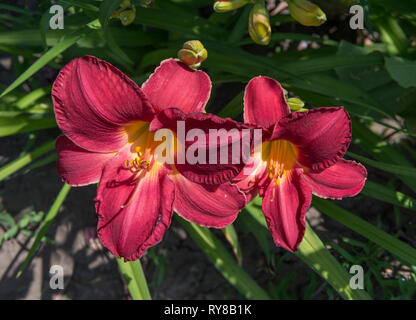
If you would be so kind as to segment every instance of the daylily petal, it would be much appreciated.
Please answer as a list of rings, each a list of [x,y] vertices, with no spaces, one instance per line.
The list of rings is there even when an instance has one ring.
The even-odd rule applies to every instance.
[[[340,199],[344,197],[351,197],[357,195],[363,188],[367,176],[367,172],[364,166],[354,161],[348,161],[344,159],[340,159],[336,164],[326,169],[319,173],[310,172],[305,174],[304,177],[308,183],[312,190],[312,193],[322,198]]]
[[[135,121],[150,121],[153,116],[152,107],[139,87],[124,74],[109,63],[90,56],[87,56],[73,60],[62,69],[53,85],[52,96],[57,123],[65,135],[81,147],[90,151],[101,152],[112,152],[118,150],[126,144],[129,138],[129,124]]]
[[[335,164],[345,153],[349,145],[351,138],[351,123],[348,113],[342,108],[336,107],[311,109],[305,112],[295,112],[282,119],[276,125],[271,140],[280,139],[286,140],[292,143],[297,150],[297,159],[300,164],[312,170],[318,172]]]
[[[82,186],[99,182],[104,166],[116,153],[97,153],[88,151],[77,146],[71,140],[64,136],[58,136],[56,143],[56,147],[58,155],[57,168],[58,175],[61,177],[64,182],[72,186]]]
[[[159,112],[164,109],[172,107],[178,108],[186,113],[203,111],[206,104],[210,96],[211,88],[211,82],[209,77],[205,72],[193,70],[184,64],[173,59],[168,59],[163,61],[155,71],[141,87],[151,102],[156,112]]]
[[[221,184],[229,181],[236,176],[237,176],[244,166],[244,155],[252,147],[251,143],[253,131],[248,129],[245,125],[229,119],[223,119],[214,115],[201,113],[184,114],[182,111],[176,108],[162,110],[150,124],[150,131],[155,131],[163,128],[172,130],[177,138],[181,147],[177,149],[175,157],[175,165],[177,170],[187,178],[196,183],[209,184]],[[218,130],[218,135],[225,138],[225,134],[230,134],[228,139],[218,139],[214,140],[210,144],[209,133],[214,130]],[[201,161],[196,161],[192,163],[191,155],[198,155],[201,149]],[[188,138],[190,133],[194,133],[196,137],[192,137],[192,141],[184,141],[186,136]],[[233,146],[240,146],[240,152],[232,152]],[[179,129],[177,124],[184,124],[183,130]],[[222,150],[225,160],[221,163],[221,152]],[[225,130],[224,137],[221,132],[221,129]],[[242,138],[244,133],[248,139]],[[215,161],[211,160],[211,156],[215,157]],[[243,129],[247,129],[243,134]],[[243,143],[245,147],[241,147]],[[195,150],[199,152],[192,152]],[[224,153],[228,150],[227,154]]]
[[[290,113],[290,109],[286,101],[283,89],[277,81],[268,77],[259,76],[252,79],[248,84],[245,90],[244,103],[244,123],[255,124],[267,128],[273,125],[280,119]]]
[[[263,189],[267,187],[268,182],[267,171],[267,164],[264,160],[262,162],[261,153],[257,154],[254,154],[251,159],[251,162],[247,164],[243,170],[232,180],[232,184],[237,186],[240,191],[244,192],[247,198],[247,203],[251,202],[255,198],[259,192],[262,193]]]
[[[175,183],[175,197],[174,208],[177,213],[185,219],[198,224],[202,226],[218,228],[222,228],[232,223],[236,218],[239,212],[246,204],[246,198],[243,192],[239,191],[237,187],[233,186],[228,183],[216,186],[212,185],[203,185],[192,182],[179,174],[175,174],[172,179]]]
[[[290,251],[296,251],[303,238],[305,230],[305,214],[311,202],[312,195],[309,186],[303,179],[301,169],[292,169],[280,181],[279,187],[274,183],[270,183],[266,191],[262,203],[262,207],[269,229],[276,244]]]
[[[124,160],[129,157],[129,151],[125,149],[106,165],[97,191],[96,206],[98,217],[98,234],[101,241],[116,257],[123,257],[125,261],[139,259],[148,248],[160,242],[170,224],[173,210],[174,190],[174,185],[168,177],[164,166],[154,166],[150,171],[135,180],[129,170],[123,167]]]

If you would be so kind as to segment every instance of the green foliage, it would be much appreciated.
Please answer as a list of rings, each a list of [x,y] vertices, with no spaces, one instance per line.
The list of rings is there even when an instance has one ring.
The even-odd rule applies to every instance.
[[[296,254],[302,260],[313,270],[332,285],[337,292],[345,299],[367,300],[371,298],[365,291],[359,290],[352,290],[349,285],[349,277],[347,273],[331,255],[319,238],[314,232],[311,227],[307,223],[304,238]],[[252,229],[254,235],[259,233],[263,233],[265,237],[270,237],[269,234],[264,216],[260,209],[258,198],[246,207],[247,212],[252,218],[248,226],[255,226],[256,222],[262,226],[262,230],[258,230]],[[262,239],[256,236],[260,244],[261,244]]]
[[[266,300],[270,299],[269,295],[244,271],[227,251],[218,239],[209,229],[200,227],[194,223],[188,222],[177,216],[181,224],[194,240],[201,248],[214,265],[231,284],[247,299]]]
[[[0,210],[0,225],[7,230],[4,233],[0,238],[0,248],[4,241],[8,240],[17,236],[20,232],[26,235],[32,235],[32,231],[31,229],[40,223],[44,215],[42,211],[39,212],[31,211],[25,214],[16,222],[12,216],[5,210]],[[46,238],[43,238],[42,241],[46,241]]]
[[[35,239],[26,257],[17,274],[17,277],[19,277],[29,263],[30,261],[45,235],[58,213],[71,188],[69,185],[65,184],[63,186],[49,210],[45,218],[42,222],[42,225],[39,231],[36,235]]]
[[[372,44],[364,46],[322,35],[321,28],[315,33],[283,32],[294,19],[281,13],[270,18],[272,33],[269,46],[260,50],[249,37],[247,23],[251,8],[250,4],[234,12],[219,14],[209,10],[212,0],[158,0],[151,6],[144,0],[131,1],[136,7],[136,17],[131,25],[125,26],[111,17],[123,1],[99,1],[59,0],[66,12],[64,30],[49,30],[49,1],[33,12],[15,5],[0,4],[0,9],[11,14],[0,14],[0,51],[12,57],[15,80],[10,84],[0,84],[0,137],[5,140],[16,134],[28,136],[27,143],[20,154],[0,168],[0,180],[11,179],[16,172],[24,173],[31,169],[56,161],[57,155],[53,151],[57,131],[50,98],[50,84],[45,85],[45,70],[56,72],[74,57],[91,54],[111,62],[141,85],[159,62],[167,57],[174,57],[186,40],[200,39],[210,54],[201,67],[211,76],[214,91],[229,83],[240,83],[242,88],[250,78],[259,75],[270,76],[280,81],[291,97],[296,96],[306,103],[306,108],[343,105],[352,117],[353,131],[352,151],[346,155],[364,163],[371,174],[362,193],[363,197],[389,204],[391,218],[402,231],[410,229],[403,225],[402,213],[414,220],[416,183],[415,176],[416,92],[414,35],[416,31],[416,7],[413,0],[399,1],[381,0],[325,2],[318,1],[323,10],[330,10],[331,15],[343,12],[353,2],[365,5],[366,23],[372,41],[378,33],[381,38]],[[313,204],[321,212],[367,239],[368,243],[342,236],[341,241],[323,243],[308,225],[305,241],[296,255],[313,270],[308,275],[310,280],[301,298],[312,299],[319,292],[329,298],[366,299],[373,297],[376,286],[381,287],[385,299],[412,299],[416,290],[414,274],[408,279],[382,279],[381,270],[389,265],[379,257],[390,255],[412,268],[416,267],[416,252],[414,248],[354,214],[326,200],[315,198]],[[299,298],[289,289],[298,276],[296,271],[272,280],[263,289],[241,266],[245,248],[241,244],[241,231],[252,234],[271,269],[277,276],[290,253],[277,258],[276,250],[266,226],[259,202],[256,200],[241,212],[235,224],[222,230],[226,246],[211,231],[180,220],[184,227],[224,277],[246,298],[273,298],[278,299]],[[0,212],[0,224],[5,228],[0,243],[22,232],[36,239],[20,271],[27,265],[56,215],[69,190],[65,185],[43,222],[39,233],[33,234],[31,228],[40,222],[41,213],[29,213],[17,221],[6,212]],[[133,299],[151,299],[140,263],[126,263],[117,261]],[[364,282],[368,293],[351,291],[346,285],[348,277],[347,270],[350,264],[363,264],[369,269]],[[235,92],[233,99],[221,109],[214,105],[208,105],[208,111],[215,110],[221,117],[242,118],[244,91]],[[148,256],[157,267],[157,278],[151,285],[158,286],[162,282],[168,262],[151,250]],[[49,142],[39,145],[37,137],[42,129],[42,134],[50,136]],[[304,50],[292,50],[301,43],[315,44]],[[374,127],[383,128],[388,134],[377,132]],[[403,137],[394,143],[388,138]],[[284,48],[285,41],[290,44],[289,49]],[[336,253],[336,260],[330,253]]]

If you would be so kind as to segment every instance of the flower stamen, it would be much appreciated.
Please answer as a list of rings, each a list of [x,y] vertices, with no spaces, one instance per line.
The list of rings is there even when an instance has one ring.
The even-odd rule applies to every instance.
[[[290,142],[283,140],[277,140],[269,143],[268,147],[269,151],[267,154],[267,159],[264,160],[268,162],[267,166],[268,172],[268,176],[271,181],[273,185],[273,189],[272,202],[275,197],[275,187],[280,185],[281,180],[285,177],[286,172],[294,167],[296,160],[296,153],[294,147]]]

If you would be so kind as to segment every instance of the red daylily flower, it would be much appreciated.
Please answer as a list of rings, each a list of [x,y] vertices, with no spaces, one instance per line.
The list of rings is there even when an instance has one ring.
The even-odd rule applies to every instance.
[[[351,138],[351,123],[348,113],[341,107],[318,108],[303,112],[295,112],[291,113],[282,88],[278,82],[268,77],[256,77],[249,82],[245,90],[244,105],[244,123],[253,124],[263,128],[263,144],[253,155],[253,162],[235,179],[236,185],[252,199],[258,193],[263,198],[262,207],[268,226],[276,245],[295,252],[303,238],[305,227],[305,214],[311,203],[312,193],[323,198],[339,199],[357,195],[364,186],[367,174],[366,169],[359,163],[342,159],[349,145]]]
[[[186,219],[204,226],[221,228],[233,222],[238,212],[246,203],[246,195],[229,183],[218,185],[234,177],[240,172],[236,169],[205,173],[184,165],[176,167],[160,161],[155,151],[160,142],[154,140],[154,130],[150,131],[151,122],[159,116],[167,118],[170,113],[181,114],[184,121],[196,121],[200,126],[211,127],[225,122],[232,126],[231,120],[224,120],[202,112],[210,95],[211,83],[208,75],[201,71],[192,70],[180,62],[170,59],[163,61],[141,88],[120,71],[108,63],[91,56],[87,56],[72,61],[62,69],[53,85],[52,94],[56,120],[64,135],[58,138],[56,145],[59,156],[57,170],[63,181],[73,186],[81,186],[99,182],[95,201],[98,218],[98,234],[101,241],[113,254],[126,260],[134,260],[140,258],[148,248],[160,242],[170,224],[173,210]],[[194,180],[208,183],[197,183],[186,178],[180,171],[193,172]],[[180,109],[168,109],[175,106]]]

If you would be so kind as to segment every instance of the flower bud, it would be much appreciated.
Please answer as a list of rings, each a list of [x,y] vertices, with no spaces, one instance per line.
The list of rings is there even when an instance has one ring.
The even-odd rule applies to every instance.
[[[214,11],[218,13],[223,13],[235,10],[246,5],[246,4],[250,2],[250,0],[230,0],[228,1],[216,1],[214,4]]]
[[[301,110],[304,106],[305,105],[303,101],[298,98],[294,97],[293,98],[289,98],[288,97],[287,102],[292,112],[293,111],[297,111]]]
[[[208,57],[208,53],[201,42],[198,40],[192,40],[184,43],[183,47],[178,53],[178,58],[184,63],[190,67],[194,69],[198,68],[203,61]]]
[[[124,26],[126,26],[130,24],[134,21],[136,16],[136,11],[134,6],[132,10],[125,10],[119,13],[119,17],[121,22]]]
[[[248,27],[248,29],[250,36],[255,43],[262,45],[267,45],[270,43],[271,35],[271,29],[270,25],[269,14],[265,6],[264,1],[257,1],[254,5],[250,13]]]
[[[293,18],[297,21],[303,25],[308,26],[319,26],[326,22],[326,16],[324,12],[315,4],[307,0],[288,0],[287,2],[290,13]]]
[[[133,7],[132,6],[131,1],[129,0],[123,0],[120,5],[120,8],[123,10],[129,8]]]

